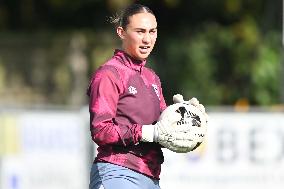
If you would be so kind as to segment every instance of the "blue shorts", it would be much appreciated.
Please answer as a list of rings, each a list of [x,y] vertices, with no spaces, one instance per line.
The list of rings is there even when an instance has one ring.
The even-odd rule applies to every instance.
[[[94,163],[91,170],[90,179],[89,189],[121,189],[119,188],[128,189],[160,189],[159,182],[159,180],[156,180],[139,173],[124,167],[117,165],[116,165],[109,163]]]

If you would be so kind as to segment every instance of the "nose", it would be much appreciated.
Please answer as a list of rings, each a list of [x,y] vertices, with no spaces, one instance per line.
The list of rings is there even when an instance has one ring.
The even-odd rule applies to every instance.
[[[142,40],[143,40],[144,43],[150,43],[151,40],[150,35],[149,33],[145,33],[145,35],[144,35]]]

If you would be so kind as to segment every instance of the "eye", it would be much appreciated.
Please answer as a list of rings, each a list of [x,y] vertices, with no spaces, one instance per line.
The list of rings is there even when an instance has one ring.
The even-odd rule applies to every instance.
[[[150,34],[154,34],[158,31],[155,29],[154,30],[150,30]]]
[[[136,32],[139,34],[143,34],[145,32],[142,30],[137,30]]]

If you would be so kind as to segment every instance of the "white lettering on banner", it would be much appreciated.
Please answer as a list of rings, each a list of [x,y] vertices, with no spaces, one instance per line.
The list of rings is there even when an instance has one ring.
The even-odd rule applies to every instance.
[[[185,154],[177,154],[164,149],[165,155],[165,162],[162,166],[161,185],[163,189],[177,188],[182,189],[192,188],[197,189],[210,189],[214,188],[223,189],[265,189],[270,188],[278,189],[283,188],[284,182],[284,118],[283,113],[261,113],[211,113],[208,128],[208,132],[205,144],[195,151]]]
[[[233,129],[226,126],[221,127],[218,131],[216,138],[218,143],[217,144],[218,146],[216,150],[218,152],[216,153],[218,161],[225,163],[226,162],[234,162],[240,160],[238,159],[242,154],[244,149],[238,149],[237,144],[238,146],[238,140],[242,140],[244,139],[247,141],[245,145],[248,154],[245,158],[253,164],[276,163],[281,162],[284,158],[284,151],[283,153],[284,145],[284,129],[281,129],[276,126],[267,127],[263,127],[256,125],[246,129],[247,134],[246,138],[242,138],[238,137],[239,130]]]
[[[282,163],[280,162],[284,160],[284,155],[283,151],[284,147],[284,134],[283,129],[277,128],[276,129],[270,128],[265,128],[261,129],[253,128],[250,132],[250,152],[251,150],[250,157],[251,161],[261,164],[274,163]]]

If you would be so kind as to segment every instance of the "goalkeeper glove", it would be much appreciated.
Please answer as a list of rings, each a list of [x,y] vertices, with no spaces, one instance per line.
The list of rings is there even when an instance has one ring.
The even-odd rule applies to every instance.
[[[172,114],[170,114],[170,116],[165,117],[154,124],[152,125],[143,125],[142,128],[142,136],[141,141],[146,142],[157,142],[166,147],[166,146],[170,145],[175,146],[187,147],[189,145],[184,142],[185,141],[189,139],[189,127],[185,126],[178,125],[177,122],[181,120],[181,115],[173,110]],[[172,108],[174,107],[169,107]],[[170,111],[172,110],[167,110]]]
[[[184,101],[183,96],[179,94],[177,94],[173,96],[173,101],[174,103],[178,103],[185,102],[194,106],[200,110],[202,112],[206,119],[206,122],[208,122],[209,117],[205,110],[205,107],[201,104],[199,103],[198,99],[194,97],[187,101]]]
[[[163,112],[167,112],[165,116],[160,116],[160,120],[156,124],[152,125],[143,125],[142,130],[142,137],[141,141],[146,142],[157,142],[170,150],[176,152],[186,152],[190,151],[196,147],[198,142],[202,142],[198,136],[201,133],[198,127],[192,127],[192,125],[182,124],[178,124],[182,117],[180,113],[176,112],[178,105],[171,105]]]

